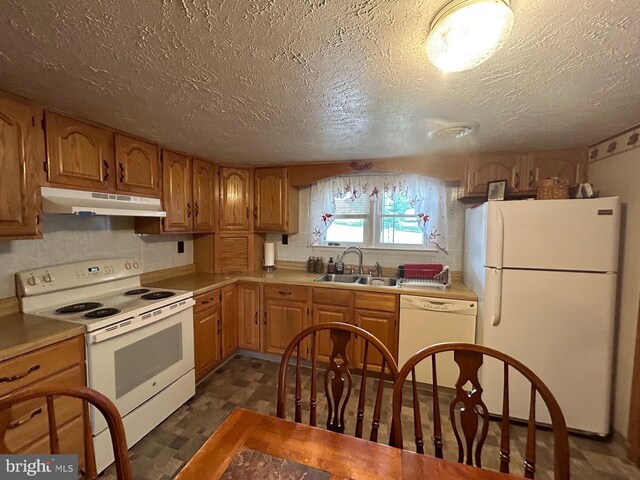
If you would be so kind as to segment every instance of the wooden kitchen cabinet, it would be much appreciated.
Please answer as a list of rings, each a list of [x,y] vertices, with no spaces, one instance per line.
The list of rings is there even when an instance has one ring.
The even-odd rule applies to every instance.
[[[264,334],[264,352],[282,355],[292,339],[307,326],[308,304],[308,291],[306,287],[273,284],[265,286],[264,291],[265,303]],[[307,354],[306,350],[300,354],[306,358]]]
[[[159,198],[161,193],[160,163],[158,146],[153,144],[124,135],[116,133],[115,138],[115,160],[117,167],[116,189],[120,192],[125,192],[143,196]]]
[[[45,157],[44,136],[39,124],[42,112],[34,107],[0,97],[0,173],[0,234],[0,239],[41,238],[40,223],[41,210],[40,187],[43,181],[42,168]]]
[[[33,388],[55,385],[60,386],[86,386],[84,346],[84,336],[79,336],[0,362],[0,378],[10,379],[0,384],[0,396]],[[49,451],[48,422],[46,399],[40,398],[14,405],[9,411],[9,421],[17,425],[7,430],[4,441],[9,450],[16,453],[44,453]],[[53,400],[61,454],[77,454],[81,463],[84,457],[83,416],[81,401],[68,397],[60,397]]]
[[[251,170],[242,168],[224,167],[219,167],[219,188],[220,192],[219,205],[219,227],[221,231],[245,231],[247,232],[252,230],[252,216],[250,215],[251,205]]]
[[[238,326],[238,346],[242,349],[256,351],[260,351],[261,326],[260,303],[260,285],[251,283],[240,283],[238,286],[238,314],[237,318]]]
[[[46,112],[45,119],[48,179],[52,186],[64,188],[74,188],[101,191],[114,191],[116,175],[114,161],[114,136],[112,131],[106,128],[92,125],[51,112]]]
[[[312,311],[311,320],[313,326],[322,323],[332,322],[353,323],[353,304],[354,292],[350,290],[322,288],[314,288],[312,291]],[[321,361],[325,362],[329,362],[329,358],[332,351],[332,344],[329,331],[322,331],[317,333],[316,344],[316,358]],[[350,359],[353,359],[353,341],[347,346],[347,353]]]
[[[396,361],[398,357],[398,336],[399,332],[398,311],[398,295],[369,292],[355,292],[355,303],[354,324],[376,336],[388,349]],[[355,352],[354,361],[355,368],[362,368],[363,353],[365,341],[360,338],[355,341],[354,348]],[[375,348],[369,350],[368,362],[372,370],[379,371],[382,363],[382,357]]]
[[[222,350],[222,356],[223,360],[227,358],[235,352],[238,348],[237,295],[237,287],[235,283],[221,288],[222,305],[222,328],[221,332]]]
[[[259,168],[254,171],[254,229],[258,232],[293,233],[298,232],[298,191],[289,185],[288,176],[288,169],[284,167],[275,167],[271,168]]]
[[[537,189],[540,181],[552,177],[557,177],[568,182],[568,186],[588,182],[588,159],[587,152],[583,149],[573,149],[575,150],[551,151],[546,151],[534,152],[526,156],[526,171],[522,178],[526,178],[526,190],[533,194],[537,193]]]
[[[517,155],[494,155],[490,156],[483,156],[471,159],[467,163],[465,171],[465,197],[480,196],[486,196],[488,183],[494,181],[507,180],[507,193],[512,193],[518,190],[521,181],[520,176],[521,162]]]
[[[222,328],[221,292],[220,288],[200,295],[195,297],[194,316],[194,349],[195,371],[196,382],[198,382],[216,367],[221,362],[222,358],[221,332]]]
[[[163,220],[165,232],[189,232],[192,228],[192,216],[193,212],[192,197],[191,158],[187,156],[166,150],[164,150],[162,158],[163,168],[163,205],[167,215]]]
[[[192,230],[195,232],[213,232],[215,228],[215,167],[212,163],[193,158],[192,182],[193,188],[193,226]]]

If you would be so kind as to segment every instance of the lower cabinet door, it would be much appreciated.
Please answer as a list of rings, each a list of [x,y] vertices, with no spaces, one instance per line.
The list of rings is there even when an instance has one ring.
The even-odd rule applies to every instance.
[[[388,348],[392,355],[397,360],[397,334],[398,326],[396,313],[392,313],[361,310],[356,310],[354,319],[355,325],[366,330],[377,338]],[[370,346],[368,352],[368,369],[379,372],[382,364],[382,356],[375,347]],[[357,338],[355,344],[355,352],[353,364],[358,368],[363,367],[363,358],[365,341],[361,338]],[[384,371],[388,371],[388,366],[386,366]]]
[[[260,351],[260,334],[261,330],[260,313],[260,286],[257,284],[241,284],[238,285],[238,315],[237,319],[238,323],[238,344],[239,348],[254,351]]]
[[[222,326],[221,330],[222,352],[222,358],[225,359],[234,353],[238,347],[237,303],[237,286],[234,284],[222,288]]]
[[[266,308],[265,351],[269,353],[282,355],[290,342],[298,333],[306,327],[307,303],[298,301],[272,300],[266,300]],[[301,350],[301,356],[306,357],[306,352],[305,343],[300,348],[305,348],[305,352]]]
[[[350,312],[349,307],[342,306],[324,305],[314,304],[312,310],[312,324],[316,325],[321,323],[334,322],[351,323]],[[317,360],[328,363],[333,347],[330,337],[330,331],[326,330],[317,333],[315,343],[315,356]],[[350,365],[353,366],[353,339],[347,346],[347,355],[350,361]],[[311,356],[312,338],[309,336],[309,348]]]
[[[218,333],[220,326],[220,304],[208,309],[204,310],[195,314],[194,319],[194,342],[195,370],[196,382],[203,378],[206,374],[210,372],[220,360],[220,338]]]

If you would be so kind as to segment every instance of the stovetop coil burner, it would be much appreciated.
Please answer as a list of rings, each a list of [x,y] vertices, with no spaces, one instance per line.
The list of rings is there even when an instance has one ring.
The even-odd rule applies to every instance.
[[[106,317],[120,313],[120,310],[116,308],[100,308],[89,312],[83,315],[84,318],[91,319],[97,319]]]
[[[98,308],[103,306],[103,303],[93,302],[86,302],[82,303],[79,303],[66,306],[59,308],[54,312],[57,314],[66,314],[79,313]]]
[[[140,289],[136,289],[130,290],[125,292],[124,295],[129,296],[134,296],[144,294],[148,292],[150,292],[150,290],[145,288],[138,288]]]
[[[175,292],[167,291],[156,291],[158,292],[153,292],[142,295],[141,298],[145,300],[157,300],[166,298],[171,297],[175,295]]]

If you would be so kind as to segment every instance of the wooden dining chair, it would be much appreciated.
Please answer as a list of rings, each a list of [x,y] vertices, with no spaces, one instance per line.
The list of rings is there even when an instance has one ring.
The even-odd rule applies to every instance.
[[[443,458],[443,440],[440,407],[440,388],[437,377],[437,354],[453,352],[454,360],[459,368],[459,375],[455,385],[455,394],[449,405],[449,417],[458,448],[457,462],[482,468],[482,451],[488,432],[490,414],[482,398],[483,389],[479,380],[479,373],[485,356],[494,358],[503,363],[503,376],[500,450],[499,454],[500,472],[510,473],[510,440],[509,377],[510,369],[517,371],[530,383],[530,399],[523,476],[531,479],[535,478],[536,460],[536,396],[540,395],[550,414],[554,443],[554,480],[568,480],[570,476],[568,435],[565,420],[558,403],[548,388],[537,375],[519,361],[501,352],[479,345],[459,343],[442,343],[424,349],[418,352],[405,363],[398,375],[393,392],[393,403],[394,445],[403,447],[403,438],[401,418],[403,387],[410,373],[411,379],[413,417],[416,452],[425,454],[420,408],[415,369],[420,362],[430,359],[433,384],[432,397],[433,419],[433,441],[436,457]]]
[[[345,413],[353,386],[352,368],[353,364],[348,352],[348,345],[358,337],[364,342],[362,350],[360,389],[358,399],[354,436],[362,439],[367,389],[367,380],[370,374],[378,378],[369,439],[377,443],[383,400],[383,389],[386,378],[395,381],[398,373],[397,365],[392,355],[382,342],[366,330],[346,323],[331,322],[314,325],[304,330],[294,337],[287,347],[282,358],[279,371],[277,414],[279,418],[286,419],[287,372],[295,352],[295,422],[302,423],[302,400],[301,363],[306,351],[302,346],[306,339],[310,340],[309,350],[310,374],[309,425],[317,427],[317,376],[319,367],[318,354],[318,343],[321,333],[328,331],[331,343],[331,351],[323,378],[325,396],[327,400],[328,414],[325,427],[332,432],[345,433]],[[372,351],[377,351],[382,358],[380,371],[374,371],[370,364]],[[390,431],[389,443],[393,442],[393,430]]]
[[[85,478],[92,480],[98,478],[93,441],[93,437],[89,414],[89,404],[95,406],[102,414],[106,421],[110,432],[114,453],[117,476],[118,480],[132,480],[132,476],[127,449],[126,437],[121,417],[116,407],[106,396],[95,390],[86,387],[64,386],[49,386],[29,389],[0,398],[0,454],[11,454],[7,446],[5,437],[8,431],[23,423],[23,420],[12,422],[11,409],[15,405],[35,399],[44,398],[46,402],[41,409],[36,410],[40,415],[45,409],[48,420],[49,446],[49,454],[61,454],[54,405],[54,398],[62,396],[73,397],[82,400],[83,412]]]

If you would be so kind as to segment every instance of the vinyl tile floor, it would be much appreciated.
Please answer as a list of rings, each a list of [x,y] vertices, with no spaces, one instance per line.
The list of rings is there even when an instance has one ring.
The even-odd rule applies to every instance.
[[[273,416],[276,412],[278,363],[237,355],[212,374],[197,387],[195,396],[129,450],[134,480],[172,479],[235,407],[242,407]],[[625,449],[620,443],[572,435],[570,439],[571,473],[574,480],[640,480],[640,470],[625,458]],[[539,428],[537,436],[537,480],[552,480],[553,455],[551,432]],[[483,467],[497,470],[500,435],[498,423],[491,422],[483,453]],[[526,427],[514,425],[511,429],[512,446],[511,459],[512,473],[520,476],[526,439]],[[404,395],[404,401],[407,407],[403,409],[404,448],[415,451],[411,434],[413,430],[412,411],[409,407],[410,395]],[[380,424],[379,441],[388,441],[391,412],[391,387],[386,385],[383,404],[390,407],[383,412]],[[425,399],[428,393],[422,395],[425,448],[428,454],[432,452],[430,425],[432,421],[432,413],[429,408],[430,400]],[[451,427],[444,431],[445,458],[454,460],[457,453],[456,444]],[[352,395],[347,409],[346,432],[353,434],[358,390]],[[375,393],[375,383],[371,379],[367,389],[367,405],[364,420],[370,425]],[[303,399],[303,420],[308,420],[308,393],[310,369],[303,369],[303,386],[307,392]],[[324,424],[327,414],[326,405],[319,400],[324,395],[318,395],[318,424]],[[288,418],[292,419],[294,382],[292,375],[289,383]],[[113,464],[102,475],[103,480],[116,479]],[[443,395],[441,412],[448,412],[448,404]],[[354,386],[359,386],[359,379],[354,377]],[[369,433],[365,427],[364,438],[368,438]],[[324,384],[319,380],[319,389]]]

